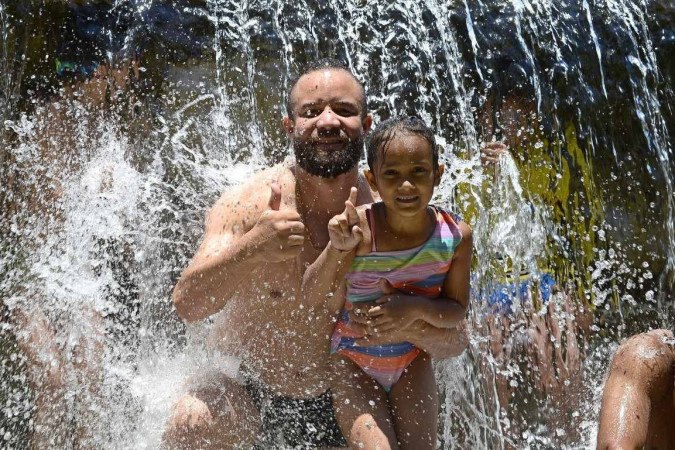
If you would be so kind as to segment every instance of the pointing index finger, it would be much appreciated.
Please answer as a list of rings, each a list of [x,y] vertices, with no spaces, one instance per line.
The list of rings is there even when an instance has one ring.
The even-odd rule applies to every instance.
[[[356,187],[351,187],[350,192],[348,199],[348,201],[352,203],[352,205],[356,205],[357,199],[357,195],[358,191]]]

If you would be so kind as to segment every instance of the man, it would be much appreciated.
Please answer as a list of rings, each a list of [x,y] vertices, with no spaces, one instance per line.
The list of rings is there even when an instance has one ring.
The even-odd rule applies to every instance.
[[[655,330],[633,336],[619,347],[614,356],[603,394],[598,435],[598,449],[623,449],[646,448],[670,449],[675,447],[675,338],[671,330]]]
[[[271,446],[280,435],[286,444],[296,446],[343,446],[345,442],[335,422],[329,389],[331,381],[328,365],[328,323],[334,314],[324,307],[321,299],[302,298],[300,294],[303,271],[328,244],[327,223],[333,216],[342,212],[352,186],[358,187],[357,204],[371,203],[375,198],[356,166],[362,155],[364,134],[371,128],[372,118],[366,111],[366,98],[363,86],[341,62],[321,59],[308,67],[291,87],[283,126],[294,149],[295,165],[279,165],[258,173],[247,183],[225,193],[209,213],[204,239],[197,253],[179,280],[174,292],[174,302],[178,313],[185,321],[198,321],[225,309],[216,320],[210,341],[216,349],[242,357],[243,386],[224,377],[216,377],[209,387],[205,382],[178,401],[165,436],[165,444],[172,447],[230,446],[258,441]],[[460,353],[466,345],[463,331],[438,329],[423,322],[415,322],[407,328],[372,336],[373,342],[412,342],[435,357],[441,358]],[[502,148],[487,151],[492,157]]]

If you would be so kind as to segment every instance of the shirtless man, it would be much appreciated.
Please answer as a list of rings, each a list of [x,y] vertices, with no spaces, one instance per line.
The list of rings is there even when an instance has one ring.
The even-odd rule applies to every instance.
[[[613,359],[608,378],[605,384],[600,415],[598,438],[598,449],[633,449],[637,448],[670,449],[675,448],[675,338],[671,330],[656,330],[633,336],[619,347]]]
[[[364,134],[371,128],[372,119],[367,110],[364,87],[342,63],[324,59],[308,67],[294,83],[289,95],[283,126],[293,147],[296,162],[292,165],[282,164],[258,173],[248,182],[224,193],[208,215],[203,243],[176,285],[173,298],[179,316],[189,322],[199,321],[225,309],[216,319],[210,341],[218,350],[242,357],[242,382],[237,383],[223,376],[216,376],[209,385],[203,380],[176,404],[164,437],[164,445],[174,448],[227,447],[255,442],[272,446],[281,435],[288,446],[340,446],[347,445],[335,421],[329,388],[332,380],[327,358],[332,312],[327,311],[321,299],[301,298],[300,293],[303,272],[328,244],[327,223],[333,216],[343,212],[352,185],[358,188],[357,205],[374,201],[373,194],[358,171],[357,164],[362,155]],[[374,343],[410,341],[437,359],[461,353],[466,345],[464,331],[439,329],[422,322],[415,322],[408,327],[370,336]],[[501,148],[486,150],[493,157]]]

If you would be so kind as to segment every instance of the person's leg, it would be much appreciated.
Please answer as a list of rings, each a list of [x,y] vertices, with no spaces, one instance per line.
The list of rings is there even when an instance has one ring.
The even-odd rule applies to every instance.
[[[333,395],[336,416],[341,429],[349,444],[353,448],[389,450],[390,449],[399,449],[388,404],[386,393],[382,387],[348,358],[337,355],[332,358],[335,377],[331,390]]]
[[[17,343],[22,352],[26,356],[28,368],[28,379],[35,396],[34,429],[31,448],[65,447],[70,444],[71,435],[66,400],[66,378],[62,351],[57,344],[55,332],[48,319],[40,309],[35,308],[29,312],[24,312],[22,308],[17,306],[10,310],[10,319],[16,331]]]
[[[161,448],[166,449],[234,448],[251,448],[261,428],[260,414],[247,390],[242,386],[223,374],[214,375],[177,400],[163,436]]]
[[[400,379],[392,388],[389,397],[396,433],[402,449],[434,449],[436,445],[438,414],[438,396],[433,368],[431,364],[431,358],[423,351],[408,367]]]

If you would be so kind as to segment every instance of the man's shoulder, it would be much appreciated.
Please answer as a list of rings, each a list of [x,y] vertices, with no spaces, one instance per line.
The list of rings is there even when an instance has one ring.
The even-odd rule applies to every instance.
[[[638,356],[641,358],[646,358],[668,356],[672,356],[673,344],[673,335],[672,331],[663,329],[657,329],[635,335],[626,340],[617,350],[617,354],[627,354],[627,356]]]
[[[271,191],[271,184],[278,184],[282,191],[282,195],[287,197],[293,193],[295,177],[289,167],[283,164],[279,164],[254,173],[251,177],[242,183],[228,187],[212,207],[208,215],[207,224],[214,224],[218,227],[232,221],[243,224],[246,229],[248,222],[257,220],[261,212],[268,207]]]
[[[295,177],[290,167],[285,164],[278,164],[271,167],[263,169],[253,173],[248,179],[241,183],[228,188],[225,192],[254,195],[266,193],[269,198],[269,193],[265,188],[275,183],[283,187],[295,181]]]
[[[277,165],[255,172],[245,182],[228,187],[221,196],[214,207],[225,206],[229,208],[233,206],[242,205],[251,206],[257,204],[266,205],[270,196],[270,186],[275,183],[280,186],[283,192],[287,192],[294,183],[295,178],[291,170],[287,165],[281,164]]]

